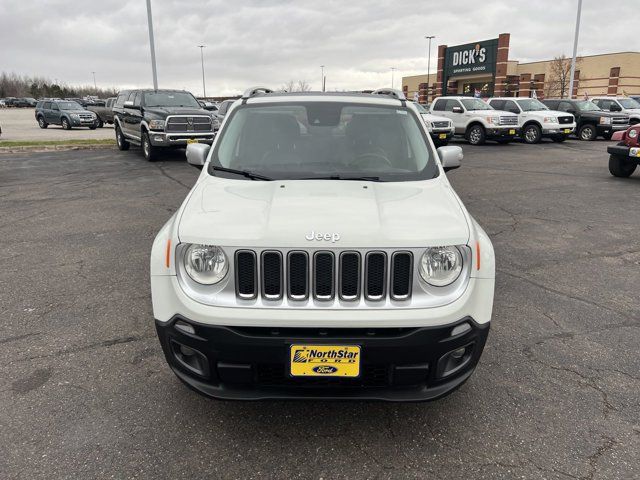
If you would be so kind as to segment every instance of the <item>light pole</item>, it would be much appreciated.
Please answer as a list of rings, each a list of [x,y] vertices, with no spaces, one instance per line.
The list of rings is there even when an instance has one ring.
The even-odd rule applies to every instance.
[[[391,73],[391,87],[393,90],[394,86],[394,73],[396,69],[395,67],[390,67]]]
[[[148,25],[150,44],[151,61],[152,65],[152,70],[154,90],[158,90],[157,73],[156,66],[155,49],[154,42],[153,25],[151,5],[151,0],[147,0],[146,3],[147,7]]]
[[[424,36],[426,37],[424,38],[428,40],[428,57],[427,78],[427,86],[426,103],[429,103],[430,77],[430,60],[431,42],[434,37],[435,39],[435,36]]]
[[[94,88],[97,94],[97,87],[95,73],[97,72],[93,71],[92,71],[94,82]]]
[[[203,97],[206,98],[205,76],[204,67],[203,52],[203,48],[207,47],[205,46],[207,45],[199,45],[196,47],[200,48],[201,52],[201,59],[202,73],[203,93]]]
[[[582,0],[578,0],[578,5],[575,32],[573,52],[573,55],[571,63],[570,74],[569,96],[570,100],[573,97],[574,77],[575,73],[576,59],[578,42],[579,34],[580,21],[582,5]]]
[[[323,92],[325,91],[324,68],[326,66],[322,65],[320,66],[321,70],[321,91]]]

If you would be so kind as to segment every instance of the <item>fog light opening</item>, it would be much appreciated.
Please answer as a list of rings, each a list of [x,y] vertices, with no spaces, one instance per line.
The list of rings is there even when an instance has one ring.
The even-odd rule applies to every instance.
[[[455,374],[467,365],[468,365],[473,355],[474,347],[474,341],[462,347],[457,348],[448,352],[439,359],[437,367],[437,378],[443,378]]]
[[[202,353],[195,349],[182,344],[172,339],[170,342],[171,350],[176,361],[184,368],[191,372],[203,377],[209,377],[209,366],[207,357]]]

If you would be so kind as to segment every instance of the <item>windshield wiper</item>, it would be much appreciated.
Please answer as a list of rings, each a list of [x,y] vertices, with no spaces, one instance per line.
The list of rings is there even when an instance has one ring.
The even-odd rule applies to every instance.
[[[301,179],[306,180],[336,180],[359,181],[373,181],[375,182],[380,181],[380,177],[376,176],[357,176],[349,177],[337,175],[332,175],[328,176],[306,177]]]
[[[216,171],[220,171],[228,173],[237,174],[253,180],[272,181],[273,179],[269,177],[257,174],[254,173],[248,170],[241,170],[223,167],[222,166],[212,165],[212,169]]]

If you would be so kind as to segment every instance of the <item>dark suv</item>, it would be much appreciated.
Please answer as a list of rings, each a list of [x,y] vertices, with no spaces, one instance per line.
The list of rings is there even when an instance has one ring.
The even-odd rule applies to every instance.
[[[117,144],[120,150],[127,150],[131,143],[142,146],[145,158],[150,161],[156,160],[158,149],[168,147],[183,147],[190,143],[198,142],[212,144],[214,136],[214,127],[211,113],[203,109],[196,99],[191,93],[181,90],[149,90],[129,90],[120,92],[113,106],[113,111]]]
[[[42,100],[37,102],[35,110],[35,117],[41,129],[47,128],[49,124],[61,125],[65,130],[69,130],[74,127],[87,127],[93,130],[97,127],[97,116],[92,112],[85,109],[77,102],[65,100],[54,99],[52,100]]]
[[[629,116],[625,114],[615,113],[604,111],[590,101],[584,100],[562,99],[546,99],[541,101],[552,110],[556,110],[570,113],[575,116],[576,124],[576,132],[579,139],[589,141],[594,140],[599,136],[609,140],[616,131],[626,130],[629,125]]]

